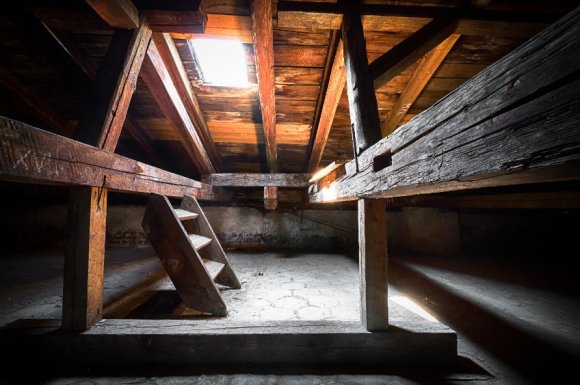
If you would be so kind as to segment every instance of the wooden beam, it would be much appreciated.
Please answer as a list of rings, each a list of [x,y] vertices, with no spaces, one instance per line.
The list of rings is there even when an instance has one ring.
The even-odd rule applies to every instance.
[[[176,88],[195,127],[213,164],[217,170],[221,170],[221,159],[206,122],[204,115],[187,74],[176,46],[171,36],[166,33],[154,33],[153,37],[160,55]]]
[[[294,174],[272,173],[259,174],[227,173],[216,173],[212,174],[209,174],[205,180],[207,184],[213,186],[236,187],[263,187],[267,186],[278,187],[285,187],[296,188],[307,187],[309,183],[310,174]]]
[[[254,46],[256,61],[256,68],[259,90],[260,102],[268,165],[271,172],[278,172],[276,125],[275,86],[273,38],[272,11],[271,2],[254,0],[252,3],[252,23]]]
[[[449,37],[456,30],[456,19],[448,18],[441,18],[433,20],[371,63],[370,67],[374,80],[375,89],[381,88],[380,87],[402,72],[407,67],[415,62]]]
[[[117,30],[113,36],[108,52],[97,74],[96,82],[97,92],[96,99],[88,103],[79,123],[78,130],[79,134],[78,139],[84,142],[109,151],[114,151],[118,141],[128,110],[131,98],[135,89],[139,73],[151,39],[151,31],[144,20],[136,31]]]
[[[358,216],[359,258],[361,309],[361,320],[364,327],[370,331],[384,331],[388,329],[388,299],[387,256],[386,211],[386,201],[382,199],[359,199],[358,204]]]
[[[157,0],[133,0],[134,3],[141,12],[147,19],[153,32],[168,33],[204,33],[207,22],[207,15],[205,11],[203,0],[165,0],[161,1]]]
[[[194,125],[165,65],[156,44],[153,40],[149,46],[142,70],[140,75],[148,87],[155,98],[161,109],[167,117],[173,124],[181,138],[185,148],[188,154],[200,173],[207,174],[215,172],[215,168]]]
[[[375,198],[393,197],[489,187],[572,180],[579,180],[580,115],[576,111],[580,110],[580,7],[537,36],[483,71],[404,126],[363,153],[356,164],[352,160],[343,170],[344,174],[333,182],[337,200],[350,200],[362,197]],[[321,194],[324,179],[311,189],[310,202],[319,202],[324,200]]]
[[[139,27],[139,12],[130,0],[85,0],[94,11],[106,22],[113,28],[134,29]]]
[[[393,132],[403,119],[407,112],[419,96],[433,75],[437,70],[460,36],[459,34],[453,34],[446,39],[428,53],[419,63],[407,85],[399,97],[395,105],[381,125],[382,137],[386,136]]]
[[[319,121],[317,126],[313,133],[313,138],[312,147],[308,161],[307,172],[312,173],[316,171],[320,163],[330,132],[336,111],[345,85],[346,79],[343,45],[342,41],[339,42],[333,62],[327,89],[325,94]]]
[[[555,21],[561,15],[550,13],[497,11],[493,10],[483,10],[476,7],[455,8],[443,7],[433,7],[374,4],[362,4],[360,9],[363,16],[363,26],[366,31],[405,31],[412,32],[423,26],[433,18],[457,16],[460,20],[457,33],[467,35],[529,37],[540,31],[546,25]],[[348,4],[333,3],[285,1],[281,0],[278,4],[278,28],[340,29],[343,14]]]
[[[200,182],[150,166],[146,164],[51,133],[8,118],[0,117],[0,150],[3,156],[0,160],[0,180],[15,181],[28,183],[104,187],[114,191],[142,194],[155,193],[171,197],[182,197],[186,195],[192,195],[199,199],[214,199],[218,190]]]
[[[31,91],[17,79],[13,75],[10,71],[0,65],[0,86],[9,97],[17,99],[22,104],[40,121],[48,127],[58,133],[68,136],[72,136],[75,130],[73,124],[66,119],[62,114]]]
[[[264,187],[264,206],[266,210],[275,210],[278,206],[278,187],[272,186],[268,186]]]
[[[347,83],[347,94],[349,102],[349,111],[353,134],[354,153],[357,158],[361,153],[380,140],[380,122],[371,73],[368,65],[366,47],[360,14],[356,5],[343,15],[342,33],[345,67]]]

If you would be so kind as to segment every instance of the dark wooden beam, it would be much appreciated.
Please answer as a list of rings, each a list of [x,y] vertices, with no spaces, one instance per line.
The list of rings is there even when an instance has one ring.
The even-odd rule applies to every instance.
[[[8,96],[17,100],[39,120],[51,129],[60,134],[68,136],[72,136],[75,130],[74,125],[70,122],[58,111],[30,90],[23,84],[19,80],[14,77],[12,73],[2,66],[0,66],[0,86]]]
[[[349,104],[350,121],[352,126],[355,158],[361,153],[380,140],[381,136],[380,129],[380,121],[371,73],[368,65],[365,39],[360,14],[356,4],[343,15],[342,34],[345,66],[347,85],[347,93]]]
[[[447,55],[454,46],[460,36],[459,34],[452,34],[422,58],[405,88],[399,97],[395,105],[381,125],[382,137],[389,135],[395,130],[434,74],[437,70]]]
[[[131,159],[67,138],[9,119],[0,117],[0,150],[3,156],[0,161],[0,179],[10,181],[18,181],[27,183],[103,187],[113,191],[141,194],[155,193],[171,197],[182,197],[186,195],[192,195],[199,199],[211,200],[217,197],[218,190],[206,184],[165,171]]]
[[[272,186],[268,186],[264,187],[264,208],[267,210],[276,210],[278,206],[278,187]]]
[[[387,265],[386,201],[382,199],[359,199],[358,204],[358,219],[359,255],[361,315],[362,324],[368,331],[384,331],[388,329],[388,286]]]
[[[128,30],[117,30],[113,36],[109,49],[97,74],[96,81],[96,98],[88,103],[79,123],[77,138],[85,143],[91,144],[103,149],[114,151],[118,141],[128,110],[131,99],[136,86],[139,73],[151,39],[151,31],[144,20],[137,30],[132,31]]]
[[[196,130],[201,139],[208,154],[217,170],[221,170],[221,159],[208,127],[207,123],[196,96],[172,37],[166,33],[154,33],[153,37],[160,55],[176,88],[178,93],[182,100],[190,118],[194,124]]]
[[[399,74],[407,67],[415,62],[449,37],[456,30],[456,19],[450,18],[441,18],[433,20],[371,63],[370,67],[374,81],[375,88],[379,88],[386,83]]]
[[[334,118],[346,81],[346,76],[344,60],[343,44],[340,40],[338,45],[331,69],[327,88],[325,93],[320,116],[317,127],[313,131],[313,137],[310,154],[308,159],[307,172],[313,173],[317,170],[323,155],[326,144],[332,125]]]
[[[580,113],[580,44],[580,9],[576,9],[534,38],[483,71],[404,126],[363,153],[356,164],[353,160],[343,169],[344,175],[331,182],[337,200],[351,200],[363,197],[375,198],[393,197],[489,187],[572,180],[580,179]],[[310,202],[324,201],[321,190],[328,185],[330,176],[311,188]]]
[[[139,11],[134,5],[131,0],[85,0],[94,11],[106,22],[113,28],[134,29],[139,27]]]
[[[259,90],[260,102],[268,165],[271,172],[278,172],[278,166],[277,154],[276,125],[275,86],[273,38],[272,11],[271,2],[254,0],[252,3],[252,23],[255,55],[256,57],[256,68]]]
[[[187,1],[181,0],[133,0],[134,3],[141,12],[147,19],[153,32],[170,33],[197,33],[204,34],[207,22],[207,15],[205,11],[203,0],[191,0]]]
[[[275,173],[255,174],[233,173],[214,173],[207,176],[205,180],[207,184],[214,186],[235,187],[263,187],[267,186],[280,187],[287,187],[296,188],[307,187],[309,183],[310,174],[291,174]]]
[[[171,78],[155,42],[153,40],[149,46],[142,70],[140,75],[148,87],[151,93],[155,98],[161,109],[167,117],[173,124],[181,138],[185,149],[200,173],[207,174],[215,172],[215,168],[206,150],[193,122],[190,117],[177,89]]]

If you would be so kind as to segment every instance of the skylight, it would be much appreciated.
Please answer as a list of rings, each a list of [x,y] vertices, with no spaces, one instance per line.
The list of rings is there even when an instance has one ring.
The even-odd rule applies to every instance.
[[[195,38],[191,42],[202,73],[204,84],[214,86],[241,87],[248,87],[246,55],[241,42],[230,40],[224,40],[205,38]]]

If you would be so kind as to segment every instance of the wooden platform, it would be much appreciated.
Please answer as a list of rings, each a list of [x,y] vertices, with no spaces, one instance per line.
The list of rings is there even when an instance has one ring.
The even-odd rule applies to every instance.
[[[14,348],[2,350],[1,358],[4,363],[41,362],[49,367],[75,365],[94,367],[111,365],[130,366],[139,365],[184,366],[220,366],[224,365],[261,366],[281,365],[296,366],[333,366],[352,365],[361,366],[425,364],[451,364],[455,363],[457,341],[455,333],[441,324],[428,322],[415,318],[410,321],[394,320],[390,331],[382,333],[369,333],[357,322],[321,321],[272,321],[259,324],[245,323],[234,324],[223,320],[103,320],[90,330],[80,334],[67,334],[60,332],[54,322],[31,320],[22,330],[23,321],[16,321],[11,332],[5,329],[0,337],[0,344]]]

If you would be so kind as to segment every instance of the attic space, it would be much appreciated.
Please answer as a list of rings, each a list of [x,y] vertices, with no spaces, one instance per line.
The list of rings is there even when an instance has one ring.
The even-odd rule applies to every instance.
[[[580,275],[575,263],[580,252],[580,10],[570,1],[463,0],[401,1],[351,0],[20,0],[0,13],[0,244],[0,360],[4,363],[0,384],[384,384],[574,384],[580,359]]]

